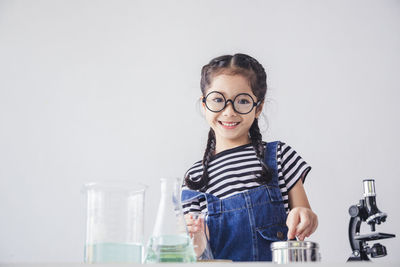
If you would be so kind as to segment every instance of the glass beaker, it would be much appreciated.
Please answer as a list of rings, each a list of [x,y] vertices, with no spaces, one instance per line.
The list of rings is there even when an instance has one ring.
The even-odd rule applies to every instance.
[[[125,181],[114,181],[110,182],[89,183],[84,185],[83,191],[87,196],[87,228],[84,261],[88,263],[141,263],[143,256],[144,212],[144,194],[147,186],[141,184]]]
[[[195,262],[196,258],[191,240],[188,234],[185,222],[183,215],[180,197],[181,189],[181,180],[178,178],[163,178],[161,181],[161,196],[155,224],[152,235],[150,238],[147,246],[146,263],[173,262]]]

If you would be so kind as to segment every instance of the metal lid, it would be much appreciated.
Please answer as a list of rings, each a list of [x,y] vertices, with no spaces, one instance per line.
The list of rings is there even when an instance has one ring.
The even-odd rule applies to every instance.
[[[311,249],[317,248],[318,250],[319,246],[318,243],[313,242],[309,241],[281,241],[277,242],[273,242],[271,245],[271,250],[280,249],[308,249],[313,248]]]

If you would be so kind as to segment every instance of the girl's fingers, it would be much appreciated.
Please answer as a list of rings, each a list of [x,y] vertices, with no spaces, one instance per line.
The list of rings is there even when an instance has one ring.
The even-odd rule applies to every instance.
[[[318,223],[317,217],[310,209],[306,208],[302,208],[298,207],[300,208],[295,208],[291,210],[291,211],[288,215],[287,224],[288,228],[288,239],[292,239],[296,237],[301,241],[308,237],[317,229]]]
[[[195,226],[188,226],[187,229],[188,227],[188,232],[191,233],[195,233],[199,231],[199,227]]]
[[[183,217],[185,218],[186,225],[188,228],[189,231],[189,228],[193,226],[195,223],[195,222],[192,217],[191,215],[187,214]]]
[[[318,218],[316,214],[315,216],[314,225],[312,231],[312,233],[311,234],[315,232],[318,226]]]
[[[313,213],[310,209],[309,212],[307,214],[309,222],[309,225],[305,228],[303,232],[301,233],[300,234],[302,238],[308,237],[312,234],[314,233],[317,228],[318,224],[318,219],[315,213]]]
[[[312,235],[315,231],[317,226],[317,222],[314,220],[312,224],[311,226],[310,224],[310,226],[305,234],[305,237],[308,237]]]
[[[311,210],[309,215],[310,217],[310,222],[311,222],[309,226],[304,233],[305,235],[305,237],[309,237],[312,233],[314,233],[318,225],[318,220],[316,215],[315,215]]]
[[[303,238],[304,240],[304,236],[310,226],[310,224],[311,222],[309,217],[304,212],[300,212],[299,216],[300,218],[300,222],[297,226],[296,233],[297,236],[303,236]]]
[[[288,215],[288,217],[286,223],[288,227],[288,239],[292,239],[295,238],[296,234],[296,227],[298,224],[300,219],[297,213],[295,212],[290,212]]]
[[[305,229],[304,230],[304,231],[299,234],[298,237],[300,241],[304,241],[305,238],[310,236],[312,232],[312,226],[310,225]]]
[[[197,215],[195,219],[191,214],[187,214],[185,215],[184,216],[185,220],[188,231],[191,237],[193,236],[193,234],[204,231],[204,218]]]
[[[196,224],[202,232],[203,230],[204,232],[205,223],[203,218],[199,218],[196,222]]]

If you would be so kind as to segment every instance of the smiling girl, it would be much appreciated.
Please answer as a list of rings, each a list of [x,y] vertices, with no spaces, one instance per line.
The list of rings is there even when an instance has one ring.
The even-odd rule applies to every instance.
[[[271,261],[270,244],[275,241],[297,238],[302,241],[316,230],[318,223],[317,216],[311,209],[302,184],[311,168],[289,145],[279,141],[264,143],[258,126],[258,118],[262,111],[267,90],[265,70],[257,60],[245,54],[234,54],[215,58],[202,68],[201,77],[202,105],[206,119],[210,127],[206,149],[202,160],[195,163],[186,173],[182,193],[185,217],[190,234],[195,237],[206,230],[214,259],[229,259],[235,261]],[[201,212],[207,214],[204,228],[202,220],[195,220],[189,215],[193,212]]]

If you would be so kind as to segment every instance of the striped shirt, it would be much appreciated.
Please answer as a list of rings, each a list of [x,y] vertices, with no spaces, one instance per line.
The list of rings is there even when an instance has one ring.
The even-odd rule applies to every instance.
[[[261,165],[251,144],[248,144],[223,151],[213,156],[209,163],[208,171],[210,179],[205,192],[213,195],[221,199],[226,198],[238,193],[260,186],[256,179],[257,175],[261,174],[262,169]],[[288,145],[282,142],[278,142],[277,151],[277,161],[279,185],[283,200],[285,209],[288,214],[289,206],[288,193],[297,181],[303,177],[303,182],[311,167],[301,157],[297,152]],[[190,212],[207,212],[206,202],[204,198],[199,200],[193,200],[188,203],[183,203],[183,209],[184,213]],[[197,161],[186,173],[192,181],[198,181],[201,177],[203,172],[202,161]],[[181,189],[188,189],[184,183]],[[266,144],[264,141],[264,149]]]

